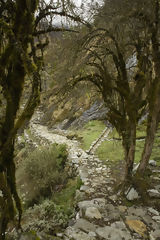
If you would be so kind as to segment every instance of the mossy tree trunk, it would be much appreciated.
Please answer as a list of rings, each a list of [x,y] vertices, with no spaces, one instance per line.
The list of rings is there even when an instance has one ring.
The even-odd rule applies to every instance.
[[[16,210],[18,210],[19,217],[18,222],[18,227],[20,227],[20,223],[22,212],[21,202],[17,193],[15,175],[14,150],[14,144],[17,132],[21,128],[25,121],[30,119],[36,107],[40,101],[41,81],[40,74],[43,64],[43,50],[48,44],[48,38],[46,34],[53,31],[74,31],[67,28],[54,26],[52,21],[48,22],[48,15],[52,19],[54,15],[67,18],[84,23],[79,16],[73,15],[73,10],[72,12],[70,1],[47,1],[49,2],[34,0],[27,0],[4,1],[0,1],[0,89],[5,106],[1,106],[5,112],[2,117],[0,113],[0,240],[5,239],[5,233],[8,222],[15,219]],[[31,86],[31,91],[23,111],[19,113],[21,97],[23,93],[25,81],[29,75]],[[47,25],[45,27],[44,20]]]
[[[0,81],[2,88],[3,96],[6,101],[5,114],[3,123],[1,127],[0,136],[0,189],[1,193],[0,202],[1,213],[0,226],[0,239],[5,239],[5,232],[9,221],[14,220],[15,214],[15,204],[19,214],[18,227],[20,227],[20,223],[22,212],[21,202],[16,189],[15,171],[14,154],[14,144],[17,131],[19,127],[21,127],[25,120],[27,115],[29,118],[32,114],[28,112],[34,110],[30,107],[29,111],[25,113],[26,117],[21,117],[21,122],[17,117],[17,113],[19,109],[20,102],[26,75],[30,72],[33,72],[32,61],[29,57],[28,52],[28,48],[32,38],[34,22],[34,16],[37,5],[37,1],[24,1],[18,0],[9,4],[4,2],[2,6],[6,12],[8,18],[9,24],[5,23],[5,18],[1,18],[1,31],[3,31],[3,43],[1,40],[1,54],[0,58],[1,70]],[[39,95],[39,91],[35,92],[35,96],[38,100]],[[32,96],[30,96],[29,101],[32,102]],[[39,89],[39,83],[36,88]],[[38,69],[34,69],[36,73]],[[38,102],[35,102],[35,107],[36,105]],[[35,82],[34,78],[33,82]]]

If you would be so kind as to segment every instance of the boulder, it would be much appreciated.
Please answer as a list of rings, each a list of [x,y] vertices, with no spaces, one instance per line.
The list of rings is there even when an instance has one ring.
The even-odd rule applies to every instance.
[[[154,166],[154,168],[157,164],[155,160],[149,160],[149,165]]]
[[[146,235],[147,231],[147,227],[146,226],[142,221],[138,220],[126,220],[126,223],[131,230],[132,231],[133,231],[139,234],[140,236],[144,237],[148,236]]]
[[[126,196],[126,198],[130,201],[132,201],[140,198],[140,197],[135,189],[133,187],[131,188],[125,192]]]
[[[68,228],[65,233],[65,235],[68,235],[66,236],[70,238],[68,239],[77,240],[96,240],[96,238],[92,236],[89,236],[88,234],[78,230],[77,232],[74,228],[70,229],[72,228]]]
[[[159,212],[156,210],[152,208],[148,208],[148,212],[154,215],[159,216]]]
[[[150,189],[147,191],[150,197],[156,198],[160,198],[160,192],[158,190],[154,189]]]
[[[79,229],[83,231],[88,233],[91,232],[95,232],[97,227],[97,226],[84,219],[80,218],[81,219],[78,219],[73,227],[76,229]]]
[[[151,231],[150,236],[150,240],[159,240],[160,238],[160,230],[155,230],[157,231]]]
[[[105,227],[101,227],[96,230],[96,232],[99,238],[105,239],[107,240],[111,239],[112,240],[132,240],[132,238],[129,232],[128,231],[124,231],[119,229],[115,229],[114,227],[107,226]]]
[[[99,211],[96,207],[90,207],[86,209],[85,213],[85,217],[88,219],[101,219],[102,217],[101,213]]]

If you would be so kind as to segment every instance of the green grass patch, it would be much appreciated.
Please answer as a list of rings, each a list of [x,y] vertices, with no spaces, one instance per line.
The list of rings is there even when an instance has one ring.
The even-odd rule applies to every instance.
[[[137,138],[141,137],[145,137],[146,135],[146,124],[142,124],[137,126],[137,131],[136,132]]]
[[[123,160],[123,149],[121,143],[121,141],[116,141],[116,140],[114,141],[104,141],[101,145],[97,150],[96,153],[100,159],[104,161],[104,163],[107,163],[106,160],[117,162],[118,161]]]
[[[124,153],[123,154],[122,142],[121,140],[117,141],[118,140],[115,140],[111,141],[107,141],[103,142],[99,148],[98,148],[96,153],[100,159],[104,161],[108,159],[111,161],[115,162],[123,159]],[[150,159],[153,159],[158,162],[156,164],[160,166],[160,128],[159,128],[156,134],[155,142],[154,143],[151,156]],[[139,142],[138,138],[136,142],[135,162],[137,163],[140,161],[144,146],[145,140],[140,140]],[[142,124],[137,127],[137,138],[145,137],[146,135],[146,124]],[[120,138],[118,133],[117,133],[115,129],[109,134],[109,138]]]
[[[81,146],[84,150],[88,150],[90,147],[90,146],[93,142],[94,141],[100,136],[102,132],[105,128],[105,124],[101,121],[95,120],[91,120],[93,121],[88,122],[82,129],[78,130],[77,135],[78,133],[78,135],[81,140]]]
[[[121,138],[115,128],[109,133],[108,138],[111,139],[115,139],[113,138],[120,139]]]

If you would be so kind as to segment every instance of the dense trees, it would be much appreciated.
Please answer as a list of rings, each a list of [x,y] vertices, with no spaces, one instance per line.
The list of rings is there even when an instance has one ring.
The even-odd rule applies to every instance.
[[[83,62],[81,70],[74,79],[73,84],[74,85],[82,81],[89,81],[96,85],[98,90],[102,95],[105,102],[109,110],[107,117],[109,121],[116,129],[122,137],[122,143],[124,148],[126,165],[125,178],[128,179],[132,177],[132,173],[134,160],[136,141],[136,127],[143,114],[147,112],[149,113],[147,120],[147,136],[145,142],[145,146],[138,170],[137,175],[143,175],[149,160],[151,153],[158,121],[160,103],[159,102],[160,95],[159,80],[159,30],[159,0],[148,1],[148,0],[132,2],[123,0],[119,1],[114,1],[105,1],[104,6],[100,9],[99,14],[95,19],[93,27],[91,31],[83,37],[80,46],[80,51],[78,61]]]
[[[72,6],[71,1],[52,1],[20,0],[1,0],[0,5],[0,92],[1,101],[0,104],[1,113],[0,118],[0,239],[5,239],[5,233],[8,222],[15,219],[15,204],[19,214],[18,227],[20,227],[20,224],[22,212],[21,203],[16,190],[14,155],[14,144],[17,131],[23,125],[26,120],[29,120],[33,113],[35,108],[39,103],[40,99],[41,83],[41,79],[40,77],[43,64],[43,51],[48,42],[48,38],[45,34],[54,31],[71,31],[69,27],[65,28],[60,26],[53,25],[55,20],[55,16],[69,18],[72,20],[82,22],[80,18],[75,15],[71,7]],[[29,95],[27,98],[24,110],[19,109],[25,83],[30,80],[30,85]]]

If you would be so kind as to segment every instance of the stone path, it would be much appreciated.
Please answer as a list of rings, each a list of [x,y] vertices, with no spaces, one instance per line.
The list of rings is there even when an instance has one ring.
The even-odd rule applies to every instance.
[[[160,240],[160,212],[150,207],[136,206],[127,207],[122,205],[120,198],[117,194],[114,196],[113,188],[115,180],[112,178],[110,168],[104,165],[96,156],[88,154],[80,148],[79,143],[76,141],[67,139],[65,136],[61,136],[57,134],[54,134],[48,131],[47,127],[32,123],[31,126],[32,132],[43,141],[43,139],[47,140],[50,143],[65,143],[68,147],[70,163],[77,171],[83,183],[82,187],[77,192],[76,197],[78,201],[78,206],[79,210],[77,213],[76,219],[73,219],[72,224],[62,233],[57,234],[61,239],[68,240],[138,240],[142,239],[155,240]]]

